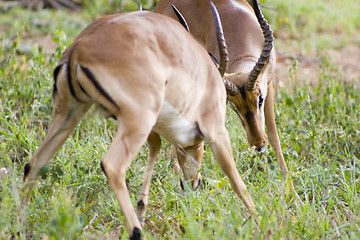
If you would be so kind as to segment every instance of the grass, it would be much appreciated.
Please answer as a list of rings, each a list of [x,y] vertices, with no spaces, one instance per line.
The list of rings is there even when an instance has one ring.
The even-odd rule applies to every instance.
[[[345,75],[332,60],[326,58],[320,65],[321,73],[316,84],[311,84],[297,75],[301,70],[295,60],[290,70],[290,78],[282,80],[284,84],[278,87],[276,98],[276,119],[286,161],[291,171],[293,180],[298,193],[305,203],[302,208],[292,202],[278,168],[273,150],[269,147],[267,153],[262,155],[255,154],[248,146],[244,132],[235,114],[229,108],[226,125],[229,131],[237,166],[263,219],[261,230],[256,226],[242,203],[236,196],[207,146],[201,172],[206,182],[198,191],[182,191],[178,185],[179,175],[172,170],[169,145],[164,141],[159,161],[155,167],[151,190],[150,203],[144,232],[149,239],[255,239],[269,238],[278,239],[359,239],[360,235],[360,129],[359,78],[349,82],[343,81]],[[15,8],[0,15],[0,123],[0,239],[9,239],[16,232],[25,232],[28,239],[127,239],[126,224],[116,200],[99,165],[112,140],[116,125],[114,121],[88,114],[49,164],[41,171],[39,181],[33,192],[27,211],[27,223],[21,222],[17,213],[24,166],[44,138],[52,115],[52,73],[63,51],[80,31],[95,17],[110,11],[104,0],[96,5],[87,4],[85,10],[75,13],[51,10],[33,11]],[[327,1],[326,5],[321,0],[289,2],[281,0],[270,0],[263,3],[273,8],[264,11],[278,36],[277,47],[294,47],[298,52],[322,54],[329,48],[342,48],[359,40],[352,40],[359,28],[359,13],[357,0],[352,0],[340,5],[339,1]],[[133,161],[127,173],[127,181],[132,200],[135,205],[147,159],[147,149],[145,145]],[[48,36],[57,47],[54,51],[48,52],[44,44],[36,45],[37,40]],[[327,43],[321,39],[334,35],[344,39],[338,47],[333,39]],[[137,4],[123,1],[122,10],[135,9]],[[338,21],[329,24],[333,16],[337,16]],[[44,24],[36,24],[35,19],[42,20]]]
[[[265,0],[264,5],[270,9],[264,9],[264,13],[271,24],[274,31],[274,35],[278,39],[277,44],[277,49],[295,48],[301,54],[307,56],[312,56],[321,55],[325,51],[331,49],[342,49],[344,46],[352,44],[359,45],[360,41],[358,31],[360,27],[360,5],[354,0],[344,2],[333,0],[325,1],[321,0],[303,1]]]

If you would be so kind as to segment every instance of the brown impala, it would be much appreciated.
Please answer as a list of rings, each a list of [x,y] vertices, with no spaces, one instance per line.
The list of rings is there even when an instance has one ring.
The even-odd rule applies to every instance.
[[[282,171],[284,177],[287,177],[288,170],[283,155],[276,127],[274,112],[274,93],[273,82],[276,62],[275,51],[273,47],[273,36],[270,27],[261,12],[257,0],[253,0],[254,9],[244,0],[213,0],[220,16],[227,45],[229,54],[229,60],[227,69],[224,77],[224,81],[227,91],[228,99],[244,126],[249,144],[254,147],[257,151],[262,152],[266,149],[267,143],[267,136],[265,132],[265,124],[266,126],[270,143],[274,149],[278,163]],[[155,12],[164,14],[174,18],[177,18],[171,8],[172,3],[176,7],[183,16],[187,23],[190,32],[203,46],[207,51],[211,53],[217,58],[219,58],[218,42],[216,36],[215,29],[210,7],[209,1],[205,0],[159,0],[155,8]],[[290,186],[293,191],[294,189],[292,182],[290,180]],[[296,198],[301,201],[295,191],[294,192]]]
[[[138,204],[138,217],[132,205],[125,180],[126,170],[135,155],[147,139],[149,148],[149,166],[145,176],[152,175],[152,169],[161,145],[160,135],[182,150],[189,167],[183,169],[187,179],[196,181],[202,156],[197,154],[197,149],[203,148],[203,141],[208,142],[219,164],[228,177],[234,190],[252,214],[256,214],[254,204],[235,166],[228,133],[225,127],[226,94],[221,75],[206,51],[178,22],[163,15],[147,12],[123,13],[100,18],[86,28],[66,51],[54,72],[54,114],[46,137],[32,158],[25,166],[24,175],[25,195],[22,200],[22,206],[27,203],[36,180],[39,169],[43,167],[63,144],[79,121],[92,105],[97,105],[118,122],[118,130],[110,147],[101,164],[128,224],[131,239],[140,239],[142,227],[139,218],[143,217],[148,197],[150,182],[145,180]],[[214,7],[215,22],[219,21]],[[226,49],[219,49],[221,53],[226,53]],[[218,42],[223,42],[221,35]]]

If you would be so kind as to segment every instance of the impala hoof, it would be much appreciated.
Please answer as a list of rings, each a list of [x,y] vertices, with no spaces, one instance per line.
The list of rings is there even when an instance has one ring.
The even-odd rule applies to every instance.
[[[141,238],[141,230],[139,228],[135,227],[133,230],[133,232],[130,238],[130,240],[140,240]]]

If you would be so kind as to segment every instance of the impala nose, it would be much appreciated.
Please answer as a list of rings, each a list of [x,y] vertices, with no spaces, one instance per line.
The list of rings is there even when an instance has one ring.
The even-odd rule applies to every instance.
[[[268,142],[264,141],[258,146],[256,146],[255,150],[257,151],[255,152],[262,153],[266,151],[267,143]]]
[[[198,173],[196,177],[194,178],[196,179],[191,180],[191,185],[193,191],[194,189],[194,191],[198,189],[202,182],[202,177],[200,173]],[[180,177],[180,186],[182,190],[185,190],[184,185],[184,183],[182,179]]]

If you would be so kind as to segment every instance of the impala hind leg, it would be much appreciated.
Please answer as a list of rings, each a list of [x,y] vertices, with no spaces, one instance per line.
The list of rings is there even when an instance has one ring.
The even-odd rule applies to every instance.
[[[268,139],[275,152],[278,163],[282,172],[282,174],[285,179],[291,176],[288,176],[288,169],[285,161],[283,155],[279,138],[277,131],[274,113],[274,91],[273,87],[270,82],[270,84],[268,90],[268,94],[265,101],[265,122],[267,129],[268,135]],[[295,189],[292,181],[290,177],[289,182],[290,186],[290,190],[294,193],[295,197],[299,203],[303,205],[302,201],[295,190]]]
[[[151,184],[152,176],[155,162],[159,153],[161,145],[161,140],[160,136],[156,133],[155,132],[151,132],[148,138],[148,143],[149,159],[147,167],[144,178],[144,180],[137,205],[137,215],[139,219],[141,224],[144,225],[145,221],[145,218],[146,208],[148,204],[149,191]]]
[[[126,170],[133,158],[145,142],[150,133],[152,128],[156,122],[155,117],[150,114],[147,114],[143,111],[141,116],[127,113],[125,120],[118,116],[118,130],[112,143],[101,164],[101,166],[116,197],[128,225],[130,235],[130,239],[140,239],[141,231],[142,227],[132,204],[126,184]],[[146,121],[140,122],[133,120],[136,119],[146,119]]]
[[[204,143],[203,141],[198,144],[197,145],[183,148],[178,147],[176,148],[177,152],[177,158],[180,166],[183,172],[185,180],[191,180],[191,186],[193,190],[195,190],[200,186],[201,182],[201,173],[199,172],[201,165],[203,157],[204,147]],[[182,187],[184,189],[182,181],[181,183]]]
[[[21,200],[21,209],[28,202],[31,192],[36,180],[38,172],[47,162],[49,162],[54,153],[62,146],[79,121],[84,115],[88,110],[91,105],[75,102],[67,105],[66,103],[59,103],[63,100],[60,98],[55,98],[55,102],[54,113],[53,118],[50,125],[49,130],[44,140],[34,155],[28,163],[26,163],[24,170],[24,186],[23,190],[24,194]]]
[[[223,127],[217,132],[216,139],[210,142],[210,146],[213,153],[215,157],[221,168],[228,177],[233,189],[243,202],[252,215],[256,216],[256,211],[254,203],[248,192],[245,184],[241,178],[238,172],[233,158],[231,146],[230,141],[227,130]],[[259,225],[261,224],[261,217],[256,217],[256,220]]]

